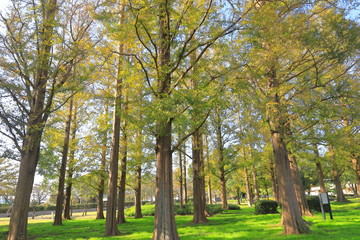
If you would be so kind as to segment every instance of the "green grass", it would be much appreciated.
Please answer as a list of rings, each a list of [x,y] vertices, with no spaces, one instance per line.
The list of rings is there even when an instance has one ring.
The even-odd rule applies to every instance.
[[[291,236],[282,234],[282,226],[279,224],[280,220],[280,214],[258,215],[254,215],[254,208],[249,208],[244,205],[241,206],[241,210],[230,211],[226,214],[217,214],[210,218],[208,224],[196,225],[191,223],[192,216],[176,216],[177,227],[180,238],[185,240],[196,239],[305,239],[323,240],[334,239],[360,239],[360,199],[352,199],[350,203],[332,203],[334,220],[330,220],[328,213],[326,221],[322,219],[321,213],[317,213],[314,217],[304,217],[311,225],[312,233],[307,235],[293,235]],[[75,220],[64,221],[64,226],[52,226],[52,221],[49,219],[29,219],[28,234],[30,239],[42,240],[57,239],[66,239],[70,240],[81,239],[132,239],[139,240],[151,239],[152,235],[154,218],[150,216],[141,219],[127,218],[127,223],[119,225],[119,229],[123,235],[115,237],[104,237],[105,220],[94,220],[94,212],[84,218],[79,214],[74,216]],[[6,234],[9,218],[0,218],[0,239],[6,239]]]

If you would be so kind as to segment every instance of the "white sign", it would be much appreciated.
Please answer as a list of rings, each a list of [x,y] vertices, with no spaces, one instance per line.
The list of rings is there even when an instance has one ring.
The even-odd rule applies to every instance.
[[[322,202],[322,204],[329,204],[327,193],[320,193],[320,197]]]

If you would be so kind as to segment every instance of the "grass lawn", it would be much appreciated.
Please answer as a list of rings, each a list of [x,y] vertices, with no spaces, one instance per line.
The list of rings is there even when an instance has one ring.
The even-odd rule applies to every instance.
[[[326,220],[322,219],[321,213],[316,214],[314,217],[304,217],[311,225],[312,233],[307,235],[295,235],[291,236],[282,234],[282,226],[279,224],[280,220],[280,214],[260,215],[254,215],[254,209],[243,205],[241,210],[235,211],[231,211],[227,214],[217,214],[210,218],[208,223],[203,225],[195,225],[191,223],[192,216],[176,216],[177,227],[180,238],[185,240],[196,239],[305,239],[323,240],[334,239],[360,239],[360,198],[352,199],[350,203],[332,203],[334,220],[329,220],[329,213]],[[123,235],[115,237],[104,237],[105,220],[94,220],[95,215],[91,214],[83,218],[80,214],[74,216],[75,220],[64,221],[64,226],[52,226],[52,221],[49,219],[29,219],[28,234],[29,239],[43,240],[48,239],[93,239],[131,239],[136,240],[151,239],[153,228],[153,217],[146,217],[139,219],[127,218],[127,223],[119,225],[119,229]],[[6,239],[6,235],[9,218],[0,218],[0,239]]]

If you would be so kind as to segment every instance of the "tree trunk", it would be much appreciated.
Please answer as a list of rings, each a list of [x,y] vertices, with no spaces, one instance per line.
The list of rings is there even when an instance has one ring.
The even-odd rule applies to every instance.
[[[122,149],[122,154],[120,172],[120,182],[119,186],[118,205],[118,211],[117,224],[126,223],[124,211],[125,209],[125,203],[126,181],[127,159],[128,146],[127,133],[127,120],[124,120],[123,122]],[[127,95],[126,91],[124,94],[125,102],[125,114],[127,114],[128,110]]]
[[[212,204],[212,192],[211,183],[211,179],[209,175],[208,180],[208,200],[209,204]]]
[[[63,142],[62,156],[61,165],[59,175],[58,190],[56,203],[55,216],[53,225],[62,225],[62,215],[64,200],[64,189],[65,181],[66,169],[68,154],[69,149],[70,133],[70,129],[71,125],[73,104],[73,100],[71,97],[70,101],[68,117],[66,122],[65,129],[64,144]]]
[[[116,89],[113,119],[112,138],[110,158],[109,178],[108,187],[107,209],[106,213],[106,217],[105,236],[116,236],[120,234],[120,232],[117,227],[116,211],[117,195],[118,170],[118,166],[120,146],[120,129],[121,117],[120,119],[121,111],[121,103],[122,85],[122,81],[121,72],[122,62],[120,58],[119,58],[117,78],[116,81]],[[123,45],[120,44],[119,48],[121,53],[123,50]]]
[[[104,212],[104,204],[103,202],[105,185],[106,171],[106,162],[107,142],[107,138],[108,134],[107,127],[104,131],[102,140],[101,155],[100,175],[100,182],[98,187],[98,191],[97,200],[98,198],[97,204],[97,208],[96,219],[105,219]],[[106,104],[105,107],[105,116],[108,116],[108,104]]]
[[[254,201],[260,200],[260,195],[258,186],[257,182],[257,178],[254,164],[251,165],[251,166],[253,181],[254,190],[255,196]]]
[[[244,168],[245,176],[244,174],[245,179],[246,189],[246,194],[247,198],[246,196],[248,202],[248,206],[251,207],[254,202],[253,198],[253,194],[252,193],[249,179],[248,174],[248,170],[246,166]]]
[[[136,180],[135,197],[135,218],[143,218],[143,216],[141,210],[141,188],[141,171],[142,173],[141,162],[136,168]]]
[[[44,7],[42,27],[42,39],[39,39],[40,42],[37,56],[38,66],[36,70],[37,74],[29,100],[30,106],[25,135],[23,139],[22,151],[20,153],[20,167],[13,208],[12,209],[9,227],[8,240],[20,240],[27,239],[27,229],[29,206],[36,168],[39,159],[40,145],[45,124],[48,117],[49,113],[46,109],[45,102],[45,98],[49,72],[50,61],[50,57],[53,41],[53,34],[54,22],[57,6],[57,0],[52,0]]]
[[[74,112],[72,121],[71,140],[70,151],[68,165],[68,172],[67,170],[68,175],[67,180],[67,184],[65,198],[64,219],[70,220],[71,218],[70,212],[71,204],[72,180],[74,170],[75,160],[75,148],[76,142],[75,144],[76,139],[77,123],[77,110],[78,108],[76,103],[75,102]]]
[[[176,227],[174,209],[173,186],[172,153],[171,147],[172,121],[174,119],[170,118],[158,120],[157,124],[156,135],[156,200],[153,239],[156,240],[177,240],[179,239]],[[170,14],[169,7],[170,2],[166,0],[162,0],[159,4],[159,46],[158,50],[159,54],[159,65],[158,86],[157,85],[158,93],[156,96],[159,101],[167,101],[170,96],[171,79],[170,66],[170,51],[171,47],[170,20]],[[164,104],[162,107],[160,114],[171,112],[171,106]]]
[[[316,164],[317,172],[320,188],[320,192],[322,193],[326,193],[326,189],[324,180],[324,176],[321,163],[320,160],[320,155],[319,153],[317,144],[313,144],[314,154],[315,152]]]
[[[354,196],[358,197],[360,194],[360,160],[354,157],[352,159],[353,167],[356,177],[356,188],[354,190]]]
[[[332,174],[333,172],[333,177],[336,190],[336,200],[339,202],[349,202],[345,197],[344,192],[343,194],[342,186],[340,178],[340,175],[338,169],[335,167],[333,167]]]
[[[274,168],[274,163],[271,159],[270,164],[270,166],[271,180],[273,192],[274,198],[275,201],[279,202],[279,196],[278,185],[276,176],[276,172]]]
[[[241,205],[241,194],[240,189],[238,186],[236,189],[236,197],[238,205]]]
[[[166,135],[158,135],[156,138],[156,164],[157,168],[156,179],[156,195],[155,218],[155,223],[153,237],[154,240],[175,240],[179,239],[176,227],[174,211],[173,193],[172,178],[172,164],[171,141],[171,122],[168,122],[165,127],[163,132],[168,134]]]
[[[290,165],[285,139],[285,126],[288,126],[286,107],[281,104],[279,91],[280,83],[276,76],[276,72],[273,68],[269,70],[268,81],[268,92],[270,93],[267,105],[267,119],[269,124],[276,168],[278,181],[280,201],[282,205],[282,221],[284,225],[284,234],[291,234],[308,233],[310,230],[307,224],[302,218],[301,212],[296,197],[294,186],[291,175]]]
[[[205,214],[206,212],[205,191],[203,161],[203,150],[202,135],[199,129],[192,135],[192,157],[193,163],[192,161],[193,171],[193,202],[194,210],[193,223],[206,223],[208,220]]]
[[[184,203],[187,204],[188,202],[188,196],[187,179],[187,167],[186,156],[184,153],[183,164],[183,181],[184,197]]]
[[[183,170],[182,157],[182,153],[183,152],[179,151],[179,162],[180,174],[179,178],[180,190],[180,208],[183,208],[183,200],[184,196],[183,191],[184,190],[183,187]]]
[[[292,177],[292,179],[294,183],[295,192],[296,196],[302,215],[313,216],[309,209],[305,194],[305,191],[302,184],[299,172],[297,165],[296,158],[294,155],[290,154],[289,156],[290,162],[290,166]]]

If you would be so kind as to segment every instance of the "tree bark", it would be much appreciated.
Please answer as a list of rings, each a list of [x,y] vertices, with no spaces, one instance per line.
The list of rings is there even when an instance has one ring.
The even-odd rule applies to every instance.
[[[336,198],[338,202],[348,202],[348,201],[345,197],[344,193],[343,192],[340,176],[340,171],[338,168],[338,164],[336,163],[334,150],[332,145],[329,145],[329,152],[331,161],[333,178],[336,190]]]
[[[257,182],[257,178],[254,164],[252,164],[251,167],[252,173],[253,183],[255,196],[254,201],[260,200],[260,195],[258,186]]]
[[[307,224],[302,218],[301,212],[296,197],[294,186],[291,175],[290,164],[288,157],[288,153],[285,141],[285,126],[287,126],[287,114],[286,106],[283,106],[280,100],[281,96],[278,92],[279,91],[280,83],[277,78],[275,69],[271,68],[268,77],[268,87],[269,97],[267,105],[267,120],[269,124],[276,168],[279,187],[279,191],[280,201],[282,205],[282,220],[284,227],[284,234],[291,234],[308,233],[310,230]]]
[[[182,157],[182,153],[183,152],[179,151],[179,162],[180,174],[179,178],[180,190],[180,208],[183,208],[183,201],[184,196],[183,191],[184,191],[183,186],[183,168]]]
[[[254,202],[253,197],[253,192],[252,194],[250,183],[248,174],[248,170],[246,166],[244,168],[245,175],[244,175],[246,187],[246,194],[249,208],[250,207],[251,207]]]
[[[354,196],[358,197],[360,194],[360,160],[354,157],[352,158],[353,168],[355,173],[356,179],[356,188],[354,190]]]
[[[63,146],[62,153],[62,157],[60,170],[59,175],[58,190],[56,203],[55,216],[53,225],[62,225],[62,216],[64,200],[64,188],[65,182],[66,168],[69,149],[70,135],[70,131],[72,119],[73,103],[73,98],[71,98],[70,101],[68,116],[65,127],[65,133]]]
[[[31,92],[29,117],[25,134],[23,141],[22,150],[20,154],[20,167],[13,208],[11,214],[9,227],[8,240],[20,240],[27,239],[27,229],[29,206],[36,168],[39,159],[40,145],[45,123],[48,117],[49,113],[46,109],[45,102],[46,88],[47,88],[50,58],[51,51],[53,44],[53,35],[54,23],[57,7],[57,0],[52,0],[44,7],[42,29],[42,39],[40,39],[39,49],[37,58],[39,62],[35,81],[33,85],[33,91]]]
[[[97,200],[98,198],[97,204],[97,208],[96,219],[105,219],[104,212],[104,206],[103,201],[105,185],[106,171],[106,160],[107,142],[107,138],[108,134],[107,133],[107,129],[105,129],[103,134],[101,152],[101,156],[100,175],[100,182],[98,187],[98,191]],[[108,116],[108,104],[106,104],[105,109],[105,116]]]
[[[273,192],[274,198],[275,201],[279,202],[279,196],[278,185],[276,176],[276,172],[274,168],[274,163],[272,159],[270,162],[270,166],[271,180]]]
[[[187,158],[185,154],[184,153],[183,164],[183,182],[184,198],[184,204],[187,204],[188,202],[188,196],[187,179],[187,163],[186,158]]]
[[[141,210],[141,204],[142,206],[141,199],[141,179],[142,181],[141,174],[142,170],[141,165],[141,163],[136,166],[136,180],[135,197],[135,217],[136,219],[140,218],[144,218],[143,217]]]
[[[296,158],[294,155],[290,154],[289,156],[290,162],[290,166],[292,177],[292,179],[294,183],[295,192],[296,196],[302,215],[313,216],[309,209],[309,207],[306,199],[305,192],[304,188],[302,184],[299,172],[297,165]]]
[[[203,147],[201,130],[197,130],[192,137],[192,157],[193,163],[192,161],[193,171],[193,204],[194,208],[193,223],[206,223],[208,220],[206,216],[205,187],[204,177],[203,158]]]
[[[67,179],[66,181],[67,183],[65,198],[64,217],[64,219],[70,220],[71,218],[70,210],[71,206],[71,202],[72,184],[72,179],[74,170],[75,160],[75,146],[77,126],[77,110],[78,108],[76,103],[75,102],[74,112],[72,122],[71,138],[70,151],[68,164]]]
[[[167,119],[159,119],[157,123],[156,136],[156,201],[154,221],[154,225],[153,240],[177,240],[179,239],[176,227],[174,210],[173,187],[172,152],[171,147],[172,121],[171,117]],[[170,45],[171,41],[170,26],[170,15],[169,6],[170,2],[166,0],[162,0],[159,4],[159,62],[158,91],[157,97],[159,101],[166,101],[170,96],[171,79],[170,66]],[[160,114],[170,111],[169,107],[165,103],[162,107]]]
[[[122,130],[123,128],[122,143],[122,154],[120,172],[119,194],[118,197],[118,211],[117,224],[126,223],[124,211],[125,209],[125,203],[126,181],[127,159],[128,150],[127,129],[127,120],[125,119],[124,118]],[[125,90],[124,95],[125,100],[124,107],[125,113],[126,115],[128,111],[127,94]]]

